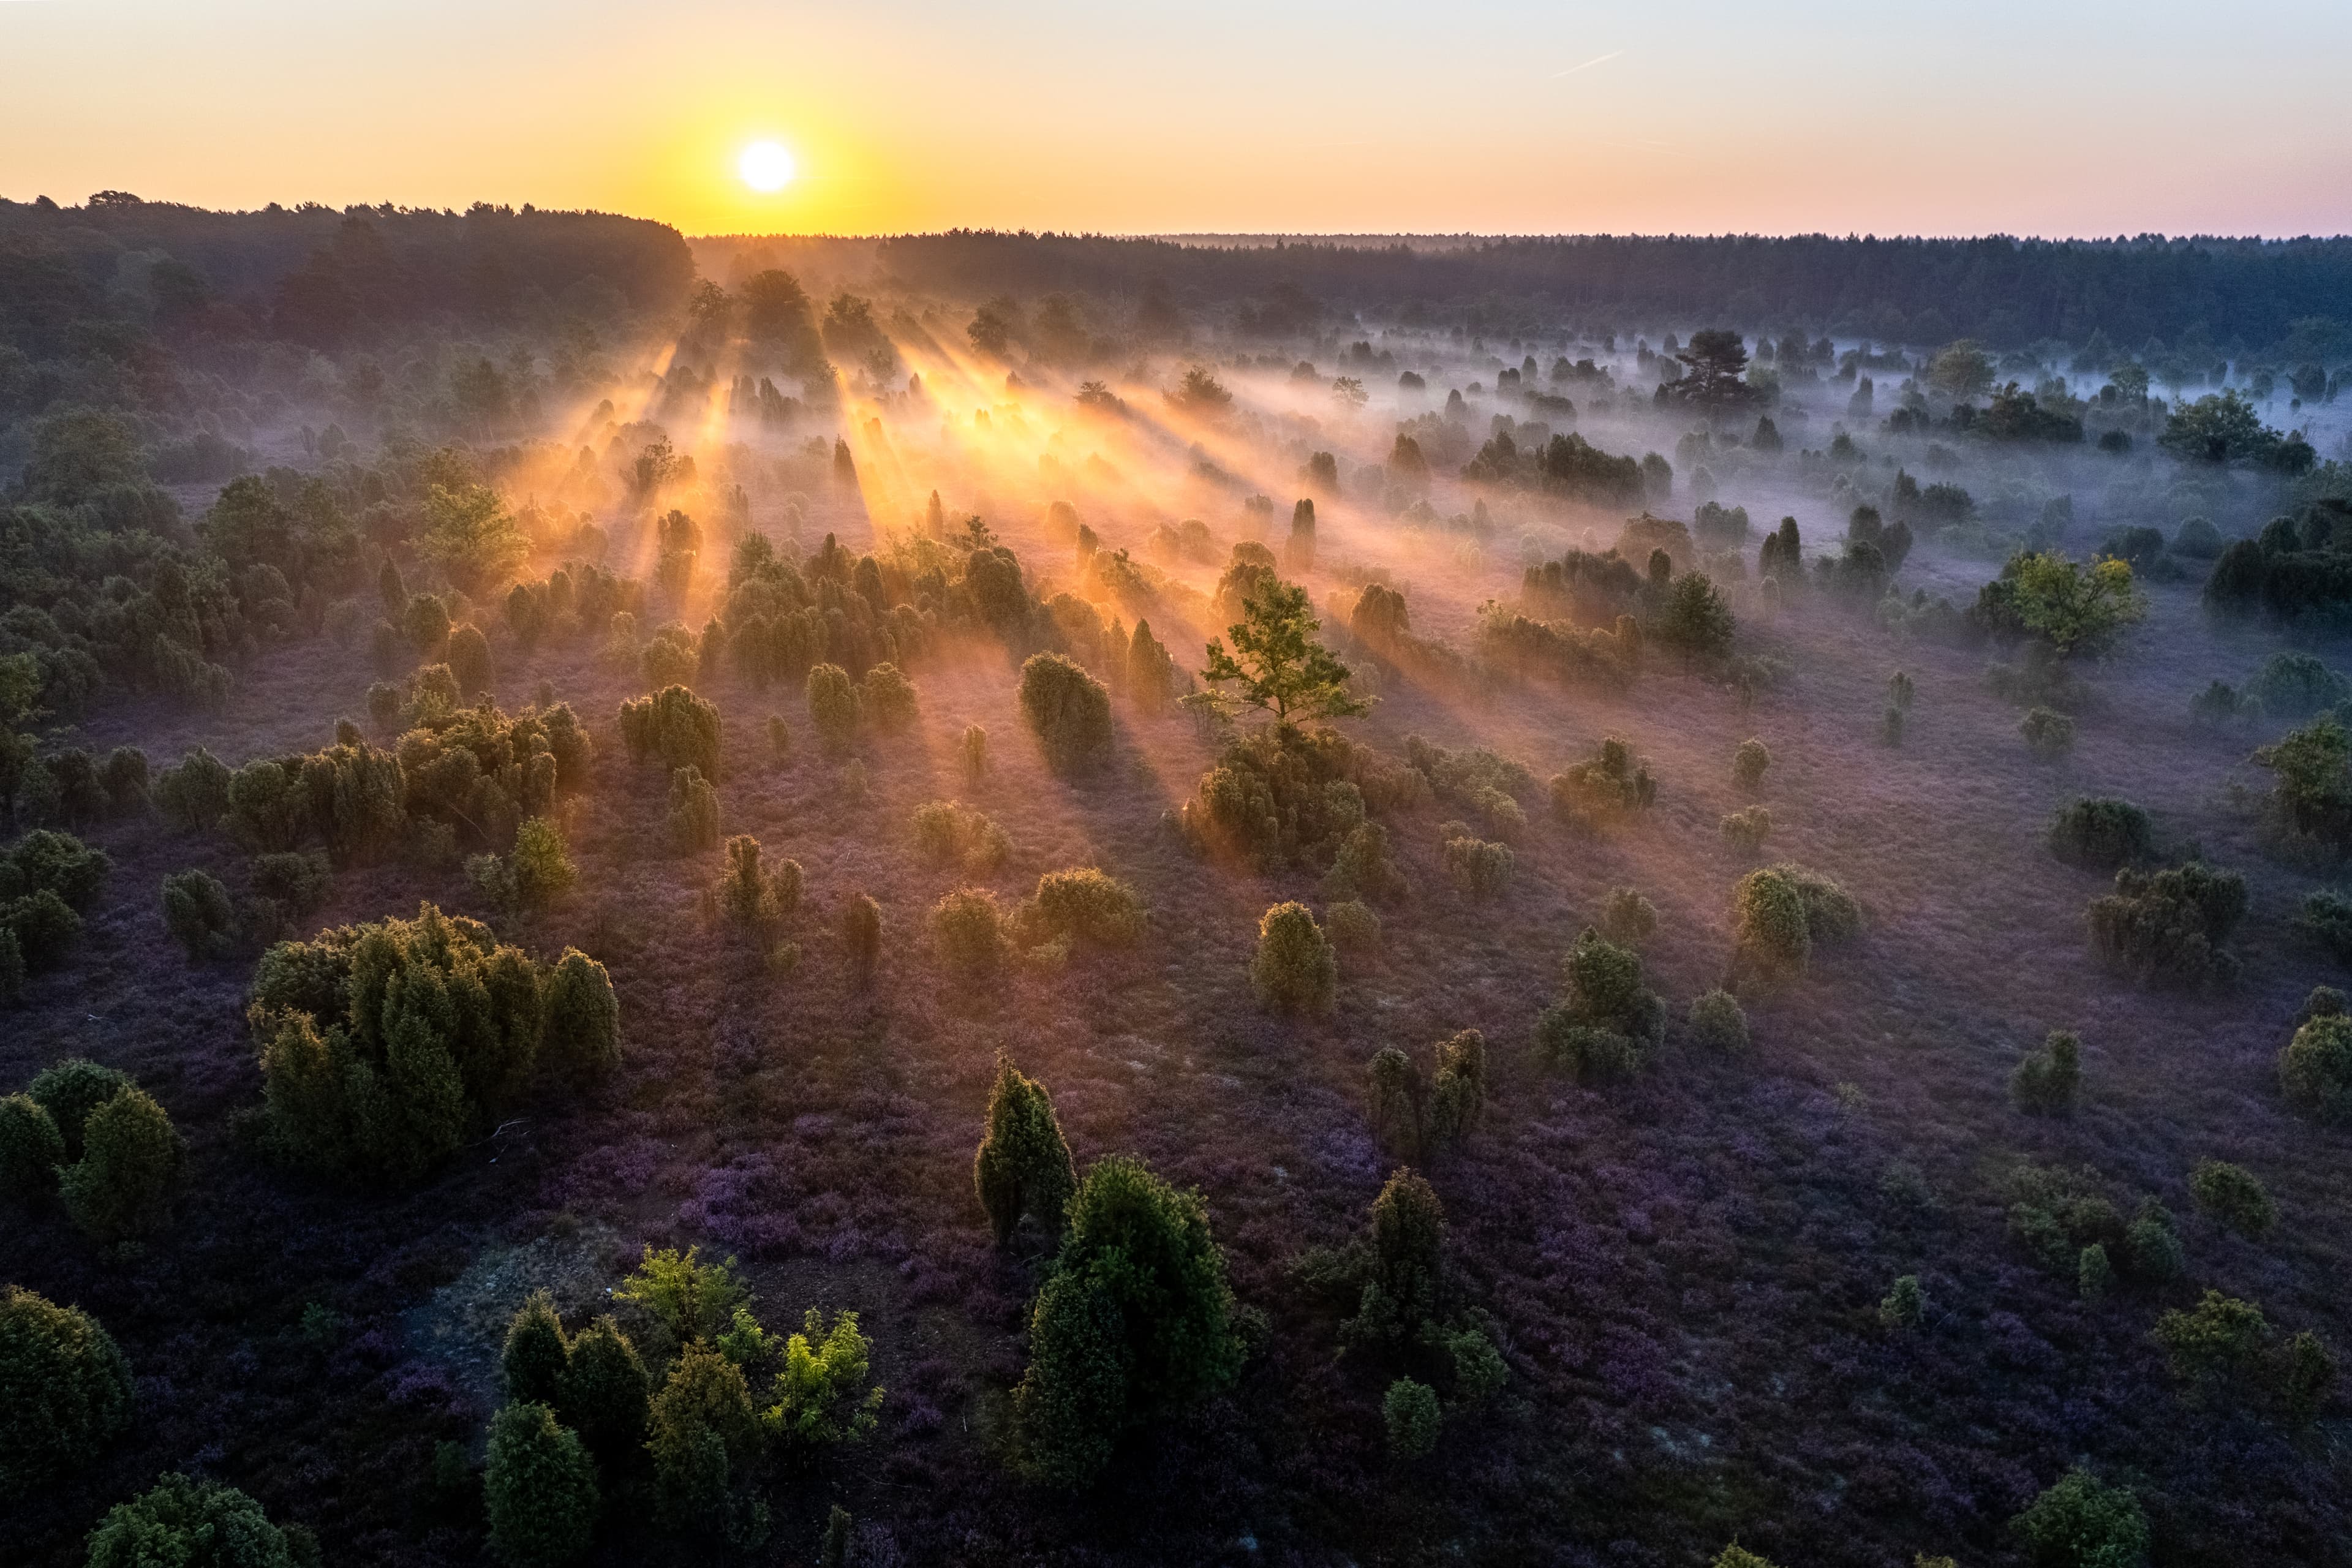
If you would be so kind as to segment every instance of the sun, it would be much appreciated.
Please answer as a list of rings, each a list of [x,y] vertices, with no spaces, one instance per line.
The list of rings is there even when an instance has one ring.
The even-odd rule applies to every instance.
[[[781,190],[795,177],[796,170],[792,153],[779,142],[763,140],[749,144],[739,157],[738,173],[745,184],[757,191],[767,193]]]

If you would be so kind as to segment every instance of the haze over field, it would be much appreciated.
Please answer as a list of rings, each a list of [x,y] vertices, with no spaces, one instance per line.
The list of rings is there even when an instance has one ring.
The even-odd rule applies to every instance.
[[[1664,1568],[2195,1568],[2352,1563],[2346,1226],[2352,1192],[2352,269],[2341,7],[1535,11],[871,9],[166,6],[0,5],[0,1564],[65,1568],[702,1564]]]

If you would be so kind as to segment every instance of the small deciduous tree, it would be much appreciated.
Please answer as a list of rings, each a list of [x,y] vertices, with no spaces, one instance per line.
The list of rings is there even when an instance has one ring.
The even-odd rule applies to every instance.
[[[2261,1181],[2241,1165],[2210,1159],[2200,1159],[2191,1173],[2190,1188],[2198,1206],[2228,1228],[2251,1238],[2261,1239],[2277,1224],[2276,1206]]]
[[[2105,1485],[2080,1468],[2071,1469],[2011,1521],[2011,1529],[2025,1543],[2036,1568],[2137,1568],[2148,1548],[2150,1529],[2136,1495],[2127,1489]]]
[[[1370,702],[1349,691],[1349,669],[1312,636],[1319,626],[1305,588],[1271,579],[1261,582],[1243,602],[1241,620],[1227,628],[1226,638],[1211,642],[1202,676],[1217,705],[1229,714],[1249,707],[1265,711],[1279,725],[1360,715],[1370,710]]]
[[[68,1214],[84,1231],[102,1240],[119,1240],[136,1235],[152,1224],[176,1187],[184,1156],[184,1142],[161,1105],[135,1085],[126,1084],[90,1112],[83,1126],[81,1158],[60,1173],[60,1196]]]
[[[88,1568],[159,1568],[164,1564],[185,1564],[192,1568],[317,1568],[317,1547],[306,1529],[273,1525],[259,1503],[243,1491],[215,1480],[194,1479],[174,1471],[162,1476],[149,1491],[110,1509],[89,1538]]]

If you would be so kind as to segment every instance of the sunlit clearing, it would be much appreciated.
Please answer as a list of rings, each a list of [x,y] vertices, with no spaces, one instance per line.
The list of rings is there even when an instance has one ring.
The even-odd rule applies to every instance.
[[[748,145],[740,156],[738,167],[740,176],[748,186],[761,192],[779,191],[792,182],[796,174],[795,163],[789,150],[774,141],[760,141]]]

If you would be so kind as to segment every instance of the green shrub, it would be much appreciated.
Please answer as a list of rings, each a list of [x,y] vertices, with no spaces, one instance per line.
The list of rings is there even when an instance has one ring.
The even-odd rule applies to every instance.
[[[1693,1043],[1704,1049],[1728,1055],[1747,1050],[1751,1041],[1748,1019],[1737,998],[1726,991],[1715,988],[1693,999],[1688,1014],[1686,1028]]]
[[[722,723],[717,707],[683,686],[673,685],[649,697],[624,701],[619,709],[619,722],[625,748],[634,763],[656,759],[671,770],[693,765],[708,780],[719,777]]]
[[[690,764],[677,769],[670,776],[668,810],[666,821],[668,841],[675,854],[687,855],[717,847],[720,841],[719,806],[715,789],[699,768]]]
[[[28,1095],[47,1110],[63,1141],[68,1161],[79,1161],[84,1150],[84,1128],[89,1114],[133,1081],[126,1073],[81,1058],[64,1058],[37,1075],[28,1087]]]
[[[894,663],[881,662],[868,669],[862,683],[861,706],[864,717],[883,733],[895,733],[911,727],[918,718],[918,700],[915,686]]]
[[[797,861],[787,859],[772,874],[761,869],[761,845],[751,835],[738,835],[725,842],[727,867],[717,888],[719,904],[728,921],[758,932],[772,932],[796,911],[803,888],[803,871]]]
[[[1426,1455],[1435,1447],[1442,1428],[1442,1416],[1436,1394],[1430,1387],[1409,1377],[1399,1377],[1391,1383],[1381,1403],[1391,1453],[1399,1458],[1414,1458]]]
[[[2049,708],[2036,707],[2029,710],[2020,723],[2020,732],[2031,752],[2037,759],[2047,762],[2058,759],[2072,750],[2076,728],[2072,718]]]
[[[1307,731],[1276,724],[1250,731],[1229,744],[1177,814],[1180,829],[1194,849],[1240,860],[1265,873],[1297,865],[1320,865],[1337,856],[1370,811],[1414,805],[1431,799],[1431,785],[1422,770],[1399,763],[1327,728]]]
[[[987,732],[982,725],[970,724],[963,730],[959,745],[959,755],[963,777],[968,784],[976,784],[985,777],[988,770],[988,753]]]
[[[2081,1468],[2071,1469],[2011,1521],[2011,1531],[2024,1540],[2034,1568],[2137,1568],[2148,1551],[2150,1529],[2137,1497],[2127,1489],[2104,1485]]]
[[[690,687],[695,684],[702,663],[694,634],[682,626],[675,623],[661,626],[636,652],[640,679],[648,689],[658,690],[672,685]]]
[[[823,748],[833,756],[845,755],[855,742],[862,714],[862,701],[858,689],[845,670],[831,663],[818,663],[811,668],[805,681],[804,692],[813,727]]]
[[[1916,1328],[1924,1321],[1926,1314],[1926,1300],[1918,1276],[1906,1274],[1896,1279],[1889,1291],[1878,1303],[1878,1316],[1883,1326],[1897,1330]]]
[[[23,973],[40,973],[58,966],[84,928],[81,919],[56,891],[44,888],[0,905],[0,930],[7,932],[13,941]]]
[[[463,694],[478,695],[488,693],[493,685],[492,661],[488,642],[478,628],[469,624],[456,627],[448,636],[446,661]]]
[[[2239,960],[2222,948],[2247,910],[2247,889],[2241,875],[2192,861],[2179,867],[2146,872],[2128,868],[2117,871],[2114,892],[2094,900],[2088,913],[2094,951],[2105,962],[2147,986],[2210,991],[2234,985],[2241,971]]]
[[[1000,1247],[1009,1243],[1023,1215],[1034,1217],[1048,1238],[1059,1240],[1066,1206],[1076,1183],[1074,1166],[1045,1089],[1017,1071],[1009,1056],[1000,1054],[987,1111],[987,1131],[974,1158],[974,1185]]]
[[[2105,1246],[2100,1242],[2083,1247],[2079,1254],[2076,1273],[2077,1294],[2083,1300],[2095,1302],[2104,1300],[2112,1289],[2114,1271]]]
[[[31,1200],[54,1189],[66,1155],[65,1142],[49,1111],[28,1094],[17,1093],[0,1098],[0,1199]]]
[[[724,1530],[740,1511],[733,1493],[758,1451],[760,1430],[741,1369],[725,1356],[699,1342],[688,1344],[649,1406],[646,1448],[652,1459],[656,1498],[663,1513],[672,1523],[701,1530]]]
[[[1739,852],[1751,855],[1759,851],[1770,833],[1773,824],[1769,808],[1758,804],[1724,816],[1719,820],[1719,830],[1726,842]]]
[[[1565,825],[1579,831],[1597,831],[1654,806],[1657,791],[1646,759],[1636,759],[1627,742],[1613,736],[1604,739],[1594,757],[1552,777],[1549,786],[1553,814]]]
[[[1848,938],[1860,929],[1860,907],[1836,882],[1796,866],[1784,863],[1748,873],[1735,887],[1733,900],[1735,938],[1734,975],[1769,983],[1805,970],[1816,942]]]
[[[784,1340],[781,1364],[771,1390],[775,1402],[761,1413],[762,1430],[803,1452],[861,1441],[874,1431],[886,1390],[870,1384],[870,1344],[859,1330],[856,1312],[839,1311],[828,1329],[818,1309],[809,1308],[801,1330]]]
[[[780,764],[789,760],[792,751],[790,729],[782,716],[771,714],[767,721],[766,727],[772,760]]]
[[[153,1223],[176,1186],[184,1156],[184,1142],[163,1108],[135,1085],[126,1084],[89,1113],[82,1127],[82,1156],[60,1173],[60,1196],[68,1214],[85,1232],[101,1240],[119,1240],[139,1234]]]
[[[227,766],[203,747],[190,751],[180,763],[164,767],[159,774],[154,792],[155,804],[171,823],[187,831],[210,831],[229,808],[228,789],[231,773]]]
[[[5,923],[0,923],[0,1004],[13,1004],[21,997],[26,975],[26,968],[22,947],[15,931]]]
[[[1437,1331],[1449,1293],[1444,1267],[1445,1219],[1442,1205],[1424,1177],[1402,1166],[1391,1173],[1371,1206],[1370,1236],[1361,1267],[1363,1279],[1355,1314],[1343,1327],[1343,1339],[1350,1344],[1395,1353],[1426,1341]]]
[[[2274,1226],[2277,1217],[2275,1206],[2264,1185],[2242,1166],[2210,1159],[2200,1159],[2192,1173],[2189,1184],[2197,1205],[2226,1227],[2250,1238],[2260,1239]]]
[[[968,876],[986,877],[1000,869],[1012,847],[1003,829],[982,813],[951,801],[932,801],[917,806],[912,820],[916,847],[922,858],[935,866],[954,867]]]
[[[403,614],[400,628],[414,650],[421,655],[430,655],[443,647],[449,636],[451,625],[447,608],[437,596],[430,595],[418,595],[409,598]]]
[[[519,1568],[551,1568],[578,1560],[588,1551],[600,1502],[594,1466],[578,1435],[559,1424],[552,1411],[543,1403],[508,1404],[491,1420],[484,1483],[484,1502],[491,1547],[501,1560]]]
[[[1360,955],[1377,952],[1381,942],[1381,923],[1380,915],[1365,903],[1353,900],[1342,900],[1328,906],[1324,914],[1324,921],[1335,949]]]
[[[860,892],[851,895],[843,909],[842,924],[844,939],[853,976],[861,986],[869,982],[881,956],[883,936],[880,907],[869,895]]]
[[[546,1020],[543,971],[518,949],[499,944],[479,922],[446,916],[427,902],[415,918],[328,931],[308,942],[280,942],[265,954],[257,972],[251,1007],[265,1080],[268,1132],[277,1149],[299,1164],[338,1172],[413,1181],[521,1096],[534,1074]]]
[[[2168,1310],[2159,1317],[2151,1337],[2165,1352],[2173,1375],[2188,1384],[2247,1386],[2257,1377],[2272,1331],[2259,1307],[2209,1288],[2193,1310]]]
[[[519,825],[512,852],[507,858],[477,857],[467,862],[478,884],[502,907],[524,912],[540,912],[553,904],[571,889],[578,877],[560,828],[551,818],[532,816]],[[477,870],[476,862],[489,863]]]
[[[79,1473],[128,1424],[133,1405],[129,1366],[107,1331],[92,1319],[74,1308],[58,1306],[19,1286],[0,1289],[0,1498],[23,1498],[45,1484]]]
[[[2036,1115],[2065,1115],[2074,1109],[2080,1082],[2080,1039],[2068,1031],[2052,1031],[2040,1049],[2022,1058],[2010,1078],[2011,1098],[2021,1110]]]
[[[2110,870],[2129,863],[2152,858],[2155,854],[2154,828],[2146,811],[2129,802],[2113,798],[2078,797],[2059,811],[2050,830],[2048,841],[2052,852],[2059,858],[2083,867]]]
[[[1740,1547],[1736,1543],[1727,1544],[1711,1564],[1709,1568],[1778,1568],[1775,1564],[1761,1555]],[[1932,1562],[1923,1557],[1914,1568],[1937,1568]]]
[[[1261,1005],[1284,1014],[1328,1014],[1336,999],[1337,963],[1330,944],[1308,908],[1294,901],[1270,907],[1261,918],[1257,947],[1250,966],[1251,981]]]
[[[1609,941],[1589,926],[1580,936],[1564,963],[1562,1000],[1547,1008],[1538,1022],[1537,1056],[1549,1069],[1571,1071],[1583,1083],[1603,1083],[1632,1076],[1664,1038],[1665,1015],[1663,1002],[1643,985],[1642,962],[1637,952]]]
[[[1111,752],[1113,733],[1108,691],[1078,664],[1055,652],[1034,654],[1023,666],[1019,697],[1024,716],[1054,771],[1066,775],[1087,772],[1104,764]]]
[[[174,1472],[163,1475],[149,1491],[110,1509],[89,1538],[88,1568],[317,1568],[317,1543],[300,1528],[272,1525],[258,1501],[240,1490],[214,1480],[194,1479]]]
[[[543,985],[544,1024],[540,1054],[546,1068],[557,1078],[577,1084],[602,1079],[618,1066],[621,1051],[616,995],[605,966],[575,948],[567,948],[555,966],[546,973]]]
[[[293,852],[256,857],[249,865],[255,892],[296,914],[309,914],[323,902],[331,882],[332,869],[327,856],[317,852]]]
[[[2305,896],[2295,924],[2339,963],[2352,963],[2352,897],[2333,889],[2315,889]]]
[[[1171,1189],[1138,1160],[1114,1156],[1092,1166],[1079,1184],[1067,1209],[1068,1235],[1037,1297],[1031,1314],[1030,1364],[1013,1397],[1014,1441],[1023,1469],[1051,1485],[1086,1487],[1100,1473],[1121,1435],[1164,1411],[1229,1386],[1243,1358],[1223,1256],[1211,1236],[1205,1207],[1196,1194]]]
[[[660,1359],[667,1360],[689,1344],[722,1338],[735,1321],[738,1310],[749,1305],[749,1291],[736,1276],[734,1258],[706,1265],[699,1260],[698,1246],[681,1253],[674,1248],[656,1249],[647,1245],[635,1269],[613,1291],[614,1300],[637,1307],[651,1325]]]
[[[1507,844],[1476,838],[1465,822],[1452,821],[1440,825],[1442,863],[1451,883],[1466,897],[1482,900],[1498,898],[1507,891],[1515,875],[1516,858]]]
[[[940,955],[949,967],[968,978],[977,979],[993,975],[1002,969],[1007,952],[1003,917],[992,892],[967,887],[950,890],[938,900],[930,913],[930,927]]]
[[[505,1396],[511,1404],[555,1405],[564,1382],[571,1352],[570,1342],[547,1290],[533,1291],[511,1317],[501,1351],[500,1372]]]
[[[1735,784],[1740,788],[1752,791],[1759,787],[1771,761],[1769,751],[1759,739],[1752,737],[1739,743],[1735,752],[1732,766],[1732,775]]]
[[[2302,1331],[2292,1337],[2284,1350],[2278,1373],[2279,1389],[2289,1423],[2298,1427],[2308,1425],[2324,1406],[2338,1375],[2338,1363],[2333,1352],[2311,1331]]]
[[[165,876],[162,885],[162,910],[166,930],[195,963],[226,957],[236,947],[236,915],[226,888],[205,870],[193,868]]]
[[[2294,1108],[2334,1124],[2352,1123],[2352,1017],[2338,1010],[2314,1013],[2302,1023],[2280,1054],[2277,1064],[2283,1095]]]
[[[583,1442],[602,1463],[616,1467],[641,1455],[648,1417],[650,1382],[646,1366],[633,1344],[610,1315],[602,1317],[572,1340],[553,1405],[560,1421],[578,1432]]]
[[[111,860],[104,851],[89,847],[70,834],[43,828],[26,833],[0,856],[0,904],[47,889],[75,911],[87,911],[96,900],[111,868]]]
[[[1388,1046],[1376,1052],[1368,1067],[1370,1102],[1370,1121],[1374,1139],[1384,1148],[1398,1150],[1417,1158],[1423,1149],[1428,1089],[1419,1068],[1409,1054],[1396,1046]]]
[[[1474,1028],[1461,1031],[1437,1046],[1428,1097],[1428,1144],[1434,1149],[1451,1148],[1465,1141],[1482,1120],[1488,1092],[1484,1033]]]
[[[1409,891],[1409,882],[1391,855],[1388,831],[1379,824],[1362,821],[1349,830],[1340,843],[1321,888],[1325,898],[1362,902],[1391,902],[1403,899]]]
[[[1047,941],[1065,936],[1078,943],[1104,947],[1129,947],[1141,939],[1147,921],[1142,902],[1131,887],[1096,868],[1077,868],[1043,874],[1037,884],[1029,918],[1025,921],[1032,940]]]

